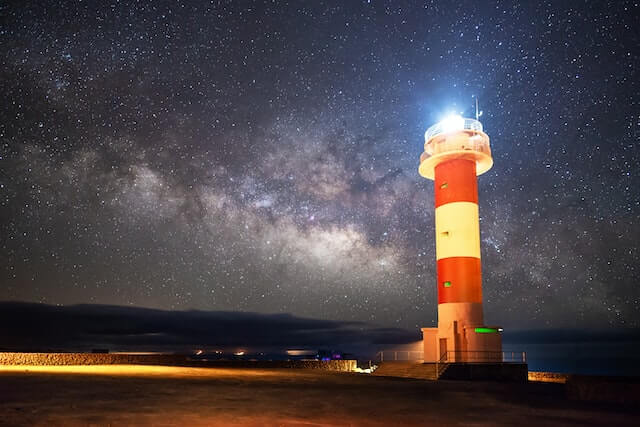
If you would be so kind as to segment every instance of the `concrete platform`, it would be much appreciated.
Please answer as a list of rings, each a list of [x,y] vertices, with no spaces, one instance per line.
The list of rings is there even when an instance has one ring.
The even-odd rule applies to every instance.
[[[412,361],[389,361],[378,363],[378,368],[373,373],[374,376],[387,377],[408,378],[430,380],[437,380],[438,378],[436,364],[430,363],[423,363]]]
[[[515,363],[450,363],[440,374],[439,379],[464,380],[496,381],[511,382],[528,382],[528,368],[527,364]]]
[[[408,378],[431,380],[445,379],[450,380],[470,380],[491,381],[524,382],[528,381],[528,373],[527,364],[509,363],[450,363],[446,364],[426,363],[422,363],[415,361],[388,361],[378,363],[378,367],[372,374],[376,376]]]

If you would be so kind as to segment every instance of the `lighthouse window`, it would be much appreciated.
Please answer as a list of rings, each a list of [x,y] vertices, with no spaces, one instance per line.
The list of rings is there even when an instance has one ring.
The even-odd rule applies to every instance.
[[[446,182],[445,182],[440,185],[440,189],[446,189],[448,187],[448,183]]]
[[[451,287],[451,282],[449,281],[445,281],[443,284],[443,286],[447,288],[450,287]]]

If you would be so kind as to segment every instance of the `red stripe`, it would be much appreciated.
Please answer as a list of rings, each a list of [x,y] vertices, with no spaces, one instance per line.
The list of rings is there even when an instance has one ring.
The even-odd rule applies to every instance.
[[[475,161],[464,159],[455,159],[438,164],[435,168],[435,206],[436,208],[447,203],[464,201],[478,203],[477,179],[476,174],[476,166]]]
[[[437,261],[438,293],[438,303],[467,302],[482,302],[481,273],[481,259],[473,257],[449,257]],[[448,282],[451,286],[444,286]]]

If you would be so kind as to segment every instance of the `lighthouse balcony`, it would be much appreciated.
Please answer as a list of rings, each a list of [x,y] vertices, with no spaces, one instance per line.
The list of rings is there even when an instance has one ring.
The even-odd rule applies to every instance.
[[[491,153],[488,136],[480,131],[459,131],[454,133],[442,134],[437,135],[425,142],[424,149],[425,151],[423,155],[431,156],[452,151],[472,151],[477,152],[491,156]]]
[[[491,153],[489,137],[482,130],[482,125],[478,121],[470,119],[464,119],[458,127],[448,128],[440,123],[429,128],[425,135],[424,151],[421,156],[419,171],[422,176],[434,180],[434,169],[437,164],[454,159],[468,159],[476,162],[476,174],[479,175],[489,170],[493,164]]]

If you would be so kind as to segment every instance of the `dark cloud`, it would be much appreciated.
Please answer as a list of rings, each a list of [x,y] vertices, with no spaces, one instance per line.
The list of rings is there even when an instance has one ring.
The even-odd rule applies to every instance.
[[[298,317],[287,314],[266,314],[243,312],[194,311],[170,311],[130,307],[96,305],[54,306],[41,304],[2,302],[0,306],[0,324],[5,325],[0,332],[0,348],[4,350],[32,351],[41,350],[86,350],[96,348],[107,348],[115,350],[191,351],[195,348],[227,348],[244,347],[257,351],[261,349],[276,349],[281,351],[290,347],[371,349],[380,346],[414,342],[420,338],[418,333],[397,328],[379,328],[359,322],[344,322]]]

